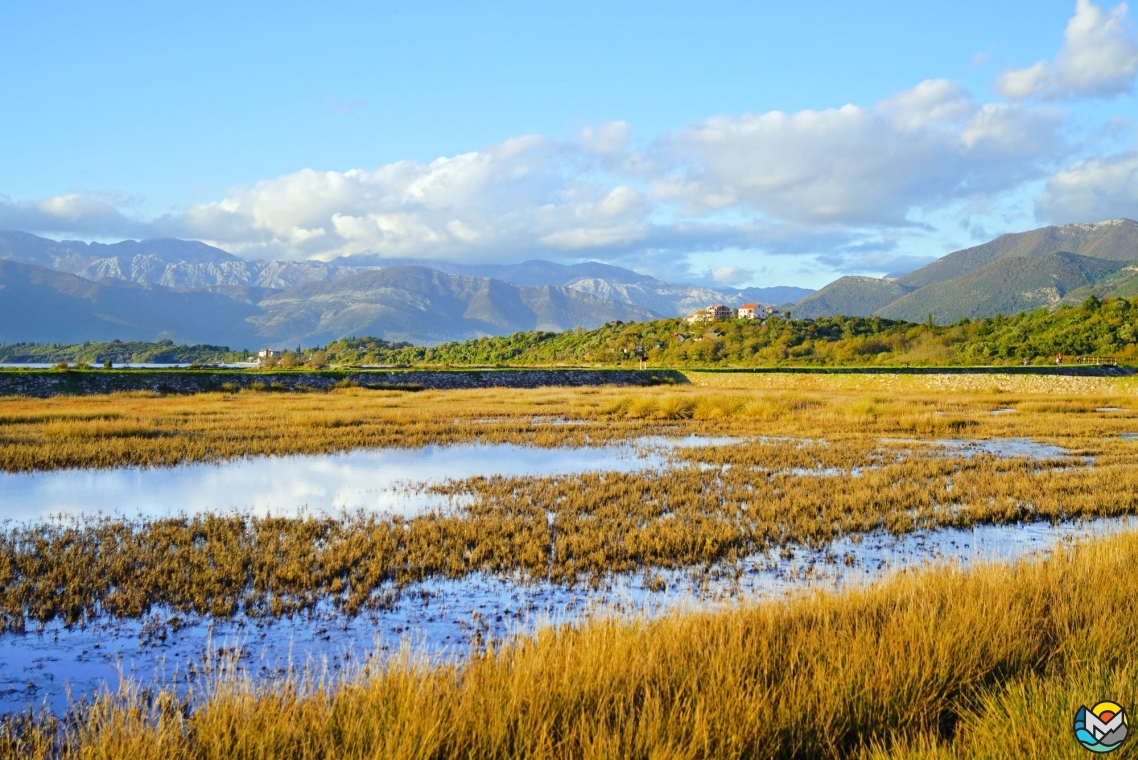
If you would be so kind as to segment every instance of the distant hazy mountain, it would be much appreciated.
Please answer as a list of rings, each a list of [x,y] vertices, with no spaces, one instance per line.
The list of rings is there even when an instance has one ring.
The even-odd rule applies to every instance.
[[[423,266],[450,274],[493,279],[524,286],[564,286],[600,299],[613,300],[667,316],[680,316],[719,301],[732,306],[751,301],[775,305],[791,302],[813,292],[802,288],[781,287],[738,290],[674,284],[623,268],[596,262],[565,265],[537,259],[516,264],[466,264],[408,259],[387,259],[367,253],[341,257],[329,262],[299,261],[245,260],[214,247],[195,241],[167,240],[126,241],[110,245],[72,241],[57,242],[18,232],[0,232],[0,257],[66,272],[94,281],[110,279],[175,288],[210,289],[233,286],[284,289],[307,283],[325,282],[383,268],[403,266]]]
[[[721,303],[734,307],[744,303],[754,302],[776,306],[792,302],[814,292],[808,289],[791,287],[753,288],[742,290],[725,290],[689,285],[676,285],[651,278],[646,278],[640,282],[623,284],[600,278],[582,278],[567,284],[570,288],[599,297],[637,305],[670,316],[686,315],[715,303]]]
[[[28,264],[0,260],[0,342],[75,342],[113,340],[159,340],[165,338],[181,343],[217,342],[237,346],[252,346],[258,343],[254,325],[245,321],[259,310],[239,291],[228,295],[203,291],[175,291],[163,287],[113,281],[95,283],[70,274]]]
[[[936,322],[950,322],[965,316],[984,316],[1047,307],[1082,299],[1093,292],[1101,297],[1115,295],[1138,296],[1138,270],[1126,264],[1138,261],[1138,222],[1124,219],[1097,223],[1052,226],[1021,233],[1003,235],[986,244],[951,253],[922,268],[894,280],[863,277],[843,277],[793,306],[795,316],[815,317],[839,314],[862,316],[871,314],[922,322],[931,313]]]
[[[492,278],[520,285],[539,286],[565,286],[597,297],[637,305],[668,316],[684,315],[717,302],[734,306],[749,302],[776,305],[792,303],[814,292],[810,289],[786,286],[764,288],[728,289],[672,283],[630,270],[598,262],[589,262],[567,265],[541,260],[532,260],[516,264],[494,265],[468,265],[445,262],[404,259],[384,259],[373,255],[359,254],[332,260],[333,265],[364,265],[387,266],[407,265],[422,266],[453,274]]]
[[[685,315],[710,304],[725,302],[737,297],[714,289],[684,285],[675,285],[650,278],[641,283],[622,283],[597,277],[576,279],[567,285],[570,289],[602,299],[606,299],[639,306],[667,316]]]
[[[658,319],[661,315],[636,306],[593,297],[562,286],[521,286],[494,279],[449,274],[422,267],[403,266],[362,273],[327,282],[309,284],[269,294],[259,303],[262,313],[253,319],[261,336],[272,344],[321,343],[348,335],[366,335],[429,344],[533,329],[559,331],[578,326],[590,329],[612,320],[639,321]]]
[[[592,328],[612,320],[647,321],[661,316],[638,306],[600,299],[560,286],[526,287],[485,278],[451,275],[420,267],[396,267],[280,290],[225,285],[212,291],[170,288],[109,279],[96,283],[71,274],[0,259],[0,342],[65,342],[172,339],[176,342],[225,344],[235,348],[280,347],[321,344],[348,335],[369,335],[428,344],[536,329],[559,331],[577,326]]]
[[[26,233],[13,231],[0,231],[0,259],[13,261],[65,272],[76,273],[91,263],[95,259],[87,252],[85,244],[69,241],[57,242]]]
[[[538,286],[551,285],[567,285],[585,278],[598,278],[620,283],[660,282],[654,278],[626,269],[598,262],[589,262],[567,265],[541,260],[531,260],[515,264],[463,264],[441,261],[400,258],[385,258],[371,254],[357,254],[338,258],[331,261],[333,265],[349,267],[365,267],[420,266],[451,274],[492,278],[520,285]]]
[[[202,289],[223,286],[248,286],[272,288],[284,288],[307,282],[320,281],[358,272],[361,268],[331,265],[321,261],[287,262],[260,260],[245,260],[201,242],[166,239],[122,242],[113,244],[87,243],[76,241],[56,242],[25,233],[0,231],[0,258],[67,272],[91,280],[114,279],[143,284]]]
[[[811,289],[789,286],[774,286],[759,288],[748,288],[738,291],[737,296],[739,303],[757,302],[766,305],[790,305],[817,291]]]
[[[910,292],[912,288],[906,287],[895,281],[861,276],[844,276],[794,304],[792,308],[792,316],[799,318],[815,318],[834,315],[857,316],[869,316]]]

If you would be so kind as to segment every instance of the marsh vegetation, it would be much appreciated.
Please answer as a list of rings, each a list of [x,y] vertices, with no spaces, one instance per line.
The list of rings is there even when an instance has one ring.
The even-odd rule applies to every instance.
[[[839,537],[1138,514],[1137,384],[1129,378],[1009,376],[793,376],[690,373],[690,386],[629,388],[394,392],[345,388],[326,393],[239,392],[180,397],[138,395],[0,400],[0,465],[9,472],[226,461],[246,456],[326,453],[370,447],[500,441],[547,448],[592,446],[650,436],[722,436],[718,445],[675,449],[652,471],[457,477],[428,487],[451,505],[410,516],[375,513],[280,517],[213,511],[161,519],[83,518],[8,524],[0,538],[0,626],[11,636],[56,621],[81,627],[100,617],[143,618],[154,613],[268,621],[325,607],[345,616],[380,613],[423,580],[485,575],[587,588],[626,573],[743,573],[758,553],[825,547]],[[263,682],[239,670],[186,691],[123,690],[77,707],[71,717],[8,717],[3,729],[8,752],[42,756],[50,736],[64,756],[633,756],[869,756],[897,751],[940,758],[998,753],[1002,721],[1011,719],[1018,742],[1060,713],[1041,747],[1057,746],[1078,698],[1091,686],[1131,700],[1134,669],[1110,649],[1138,631],[1116,611],[1132,607],[1138,539],[1129,534],[1039,561],[966,572],[950,568],[903,575],[878,586],[708,612],[672,612],[658,619],[601,619],[495,643],[454,662],[425,661],[411,649],[395,659],[376,656],[344,675]]]
[[[1138,631],[1131,609],[1138,605],[1138,536],[1127,534],[1059,551],[1047,559],[963,571],[949,567],[906,573],[870,587],[732,607],[714,612],[677,612],[655,619],[600,618],[575,626],[554,627],[477,651],[459,662],[431,662],[406,649],[400,655],[365,658],[343,675],[304,669],[270,685],[221,662],[189,692],[132,688],[106,692],[60,719],[47,714],[10,716],[0,724],[0,755],[23,757],[242,758],[569,757],[930,757],[1075,756],[1068,725],[1078,705],[1102,695],[1133,705],[1138,677],[1130,646]]]
[[[1075,446],[1133,428],[1138,378],[984,375],[879,376],[875,375],[808,376],[689,372],[690,384],[629,389],[617,387],[424,391],[417,393],[345,387],[328,392],[287,392],[266,388],[185,396],[137,392],[83,397],[0,398],[0,470],[10,472],[127,466],[162,467],[194,462],[217,462],[262,455],[324,454],[367,448],[464,443],[512,443],[543,447],[599,445],[653,435],[781,436],[832,441],[898,436],[926,439],[1024,437]],[[1018,414],[990,415],[1000,408],[1015,408]],[[1106,414],[1095,410],[1112,407],[1122,410]]]

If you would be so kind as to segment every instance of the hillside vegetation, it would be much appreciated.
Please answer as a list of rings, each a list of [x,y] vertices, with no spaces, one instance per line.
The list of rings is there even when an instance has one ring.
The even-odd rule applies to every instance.
[[[1138,258],[1138,222],[1128,219],[1118,219],[1099,223],[1050,226],[1025,232],[1004,234],[984,244],[954,252],[940,258],[926,266],[898,278],[897,283],[912,288],[919,288],[932,283],[947,281],[988,265],[1000,259],[1039,256],[1058,251],[1063,251],[1103,260],[1125,262]]]
[[[951,325],[922,324],[874,317],[829,317],[810,320],[771,318],[764,322],[737,320],[691,326],[680,320],[661,320],[644,323],[610,323],[594,331],[528,332],[429,347],[400,347],[367,338],[342,340],[326,345],[325,352],[330,363],[433,365],[534,365],[557,364],[590,365],[636,365],[641,355],[653,366],[711,366],[734,367],[787,366],[955,366],[1054,362],[1055,354],[1112,356],[1124,361],[1138,358],[1138,300],[1089,298],[1080,306],[972,320],[963,319]]]
[[[1099,298],[1115,297],[1132,298],[1138,291],[1138,221],[1123,219],[1089,224],[1069,224],[1004,235],[981,245],[951,253],[899,278],[842,277],[792,306],[798,316],[815,318],[834,315],[873,316],[922,322],[930,312],[936,322],[951,322],[964,317],[975,318],[1029,311],[1041,307],[1054,308],[1061,303],[1076,305],[1092,294]]]
[[[625,323],[616,320],[594,330],[530,331],[426,347],[370,337],[340,339],[324,346],[285,351],[280,359],[270,362],[275,369],[306,368],[342,365],[451,366],[638,366],[641,356],[653,367],[962,366],[1052,363],[1057,354],[1113,357],[1124,362],[1138,360],[1138,299],[1111,298],[1103,300],[1091,295],[1082,305],[981,319],[962,319],[950,325],[911,322],[874,317],[770,318],[764,322],[740,320],[690,325],[678,319]],[[231,362],[249,358],[249,352],[209,345],[178,346],[167,340],[155,343],[118,341],[76,344],[13,344],[0,346],[0,362],[158,363]]]
[[[115,364],[139,363],[163,364],[239,362],[249,358],[249,351],[231,351],[228,347],[203,344],[190,346],[178,345],[169,340],[154,342],[113,340],[105,342],[88,342],[75,344],[57,343],[20,343],[0,345],[0,363],[57,363],[61,362],[95,364],[102,364],[109,361]]]
[[[949,281],[931,284],[878,309],[875,313],[886,318],[920,321],[930,312],[935,322],[953,321],[962,315],[989,316],[996,314],[1010,314],[1042,308],[1055,308],[1072,292],[1093,285],[1124,267],[1121,263],[1069,253],[1056,252],[1037,256],[1002,258],[990,264]]]
[[[860,276],[845,276],[794,304],[793,311],[801,317],[815,318],[837,314],[852,316],[868,316],[902,298],[913,290],[894,281]]]

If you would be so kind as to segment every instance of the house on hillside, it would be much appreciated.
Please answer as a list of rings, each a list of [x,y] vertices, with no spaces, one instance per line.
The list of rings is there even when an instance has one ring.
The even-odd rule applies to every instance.
[[[739,319],[763,319],[768,316],[771,312],[770,308],[757,303],[742,304],[738,309],[737,315]]]
[[[715,304],[695,312],[689,316],[685,317],[685,321],[690,324],[695,324],[701,322],[721,321],[730,319],[732,316],[732,309],[722,304]]]
[[[733,313],[731,308],[722,304],[708,306],[705,311],[710,314],[713,321],[721,321],[731,319]]]

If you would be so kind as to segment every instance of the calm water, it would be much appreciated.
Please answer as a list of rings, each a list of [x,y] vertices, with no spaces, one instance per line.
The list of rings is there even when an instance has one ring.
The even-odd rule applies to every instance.
[[[157,517],[185,514],[236,511],[259,515],[336,514],[363,509],[407,516],[451,505],[445,497],[424,492],[432,484],[478,476],[554,475],[581,472],[611,471],[628,472],[656,469],[666,464],[669,452],[680,447],[725,445],[738,439],[690,436],[673,438],[651,437],[624,444],[601,447],[546,449],[511,444],[432,446],[416,449],[376,449],[329,455],[249,458],[220,464],[201,464],[164,468],[121,468],[101,470],[69,470],[35,473],[0,473],[0,520],[31,521],[57,516],[110,515]],[[998,439],[978,441],[948,440],[932,444],[953,455],[986,454],[1040,458],[1061,457],[1067,453],[1062,448],[1025,439]],[[795,474],[838,474],[801,471]]]
[[[407,449],[361,450],[335,455],[250,458],[222,464],[203,464],[164,468],[128,468],[0,474],[0,520],[30,521],[54,516],[106,514],[155,517],[236,510],[256,514],[338,513],[361,509],[408,515],[449,504],[444,497],[423,492],[430,484],[480,475],[522,476],[597,471],[633,471],[661,467],[669,450],[682,446],[716,445],[729,440],[691,436],[682,438],[645,438],[633,443],[603,447],[546,449],[508,444],[441,446]]]

